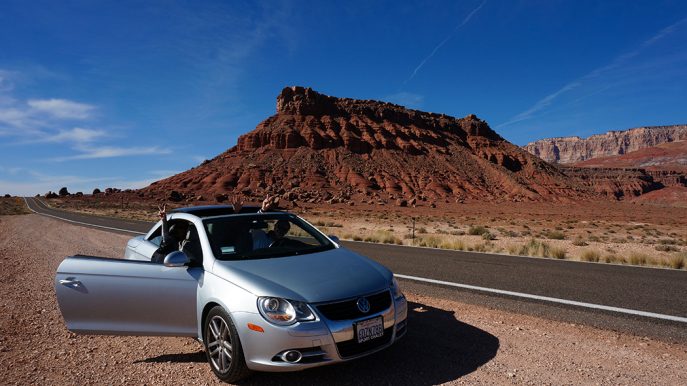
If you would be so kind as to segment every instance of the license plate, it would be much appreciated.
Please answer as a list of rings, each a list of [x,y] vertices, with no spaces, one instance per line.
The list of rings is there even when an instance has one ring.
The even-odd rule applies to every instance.
[[[355,329],[358,343],[362,343],[370,340],[378,338],[383,336],[384,331],[383,324],[383,317],[378,317],[362,321],[355,324]]]

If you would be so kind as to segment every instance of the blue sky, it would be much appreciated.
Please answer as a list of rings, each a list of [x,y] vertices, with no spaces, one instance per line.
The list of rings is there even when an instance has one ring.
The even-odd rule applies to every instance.
[[[285,85],[309,86],[328,95],[390,101],[411,107],[461,117],[473,113],[484,119],[505,138],[519,145],[544,137],[591,134],[640,126],[687,123],[687,3],[683,1],[511,1],[481,0],[414,2],[392,1],[329,2],[287,1],[244,2],[224,1],[3,1],[0,10],[0,193],[31,195],[66,186],[72,191],[90,192],[94,187],[142,187],[155,180],[188,169],[234,145],[239,135],[251,130],[275,111],[275,97]]]

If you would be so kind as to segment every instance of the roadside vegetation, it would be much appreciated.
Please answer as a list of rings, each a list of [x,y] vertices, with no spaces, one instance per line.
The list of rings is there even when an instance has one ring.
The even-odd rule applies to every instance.
[[[27,214],[31,213],[27,207],[23,199],[19,197],[0,197],[0,215],[18,215]]]
[[[499,208],[491,208],[492,214],[466,214],[458,216],[434,213],[411,216],[392,210],[383,211],[357,208],[303,207],[292,209],[329,235],[335,235],[344,240],[445,249],[461,251],[483,252],[611,264],[619,264],[687,269],[687,235],[684,222],[666,222],[661,218],[653,223],[598,220],[609,216],[595,210],[582,219],[540,215],[518,216],[498,214]],[[130,201],[111,196],[106,200],[102,193],[97,195],[85,195],[78,200],[59,198],[46,200],[49,205],[63,209],[123,218],[154,220],[156,202]],[[178,203],[174,206],[194,205],[186,203]]]

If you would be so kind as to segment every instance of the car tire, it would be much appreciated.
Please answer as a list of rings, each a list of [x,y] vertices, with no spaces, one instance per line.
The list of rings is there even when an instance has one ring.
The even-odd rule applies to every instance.
[[[233,383],[248,377],[251,373],[246,364],[244,355],[236,328],[232,320],[224,309],[220,306],[216,306],[210,310],[205,319],[203,329],[204,333],[203,338],[204,345],[208,362],[214,374],[221,380],[225,382]]]

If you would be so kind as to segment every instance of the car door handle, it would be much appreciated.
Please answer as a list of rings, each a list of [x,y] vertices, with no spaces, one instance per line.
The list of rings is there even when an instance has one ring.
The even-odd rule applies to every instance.
[[[59,280],[59,283],[65,286],[70,287],[78,287],[82,286],[82,283],[74,278],[66,278],[68,279],[63,279]]]

